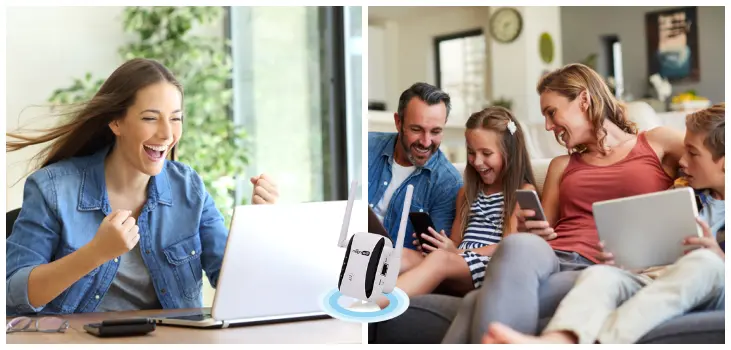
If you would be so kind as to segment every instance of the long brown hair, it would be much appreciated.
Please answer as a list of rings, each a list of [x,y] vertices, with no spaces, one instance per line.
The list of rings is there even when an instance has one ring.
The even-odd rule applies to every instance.
[[[137,58],[126,62],[119,67],[111,74],[91,100],[75,107],[69,113],[71,117],[67,123],[45,130],[40,136],[29,136],[18,133],[6,133],[8,139],[13,138],[17,141],[6,141],[6,152],[16,151],[26,147],[53,141],[33,158],[39,163],[38,169],[69,158],[90,155],[107,146],[112,145],[115,141],[115,136],[108,125],[113,121],[122,118],[126,115],[127,109],[135,103],[136,92],[150,85],[161,82],[168,82],[177,87],[182,94],[183,88],[170,71],[163,65],[153,60]]]
[[[503,233],[507,233],[516,204],[516,190],[520,189],[526,183],[536,186],[536,183],[526,145],[525,135],[520,125],[510,111],[502,107],[494,106],[472,114],[465,124],[467,130],[481,129],[494,131],[501,135],[500,150],[503,160],[502,172],[497,176],[502,179],[502,191],[504,198],[503,223]],[[462,221],[462,229],[463,235],[468,223],[472,204],[480,193],[484,192],[487,188],[476,170],[472,165],[468,164],[464,171],[464,198],[459,215]],[[508,128],[510,121],[515,125],[515,131],[512,135]]]
[[[583,91],[587,91],[591,100],[588,107],[588,118],[597,137],[597,145],[600,152],[604,153],[604,142],[608,131],[603,126],[604,121],[608,120],[625,132],[636,135],[638,131],[636,124],[628,119],[626,108],[624,104],[616,99],[600,75],[590,68],[582,64],[574,63],[555,70],[543,76],[538,82],[537,91],[539,95],[547,91],[553,91],[567,98],[571,101],[575,100]],[[586,145],[579,145],[569,152],[582,152],[587,149]],[[564,144],[557,134],[556,139],[560,144]]]

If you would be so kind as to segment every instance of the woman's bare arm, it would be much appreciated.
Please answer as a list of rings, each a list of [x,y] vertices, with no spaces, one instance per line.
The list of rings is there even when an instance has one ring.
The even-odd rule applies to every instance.
[[[660,126],[647,131],[645,135],[648,142],[655,152],[665,171],[671,178],[676,178],[679,167],[679,162],[685,151],[684,142],[684,137],[683,133],[670,127]]]
[[[546,177],[541,195],[541,203],[547,220],[552,228],[558,220],[560,215],[559,204],[559,186],[561,178],[570,160],[570,155],[561,155],[551,160],[547,172]]]

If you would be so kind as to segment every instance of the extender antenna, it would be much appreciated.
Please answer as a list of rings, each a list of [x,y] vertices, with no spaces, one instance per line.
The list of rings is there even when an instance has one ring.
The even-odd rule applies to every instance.
[[[402,254],[408,217],[410,210],[412,197],[414,188],[413,185],[408,185],[402,210],[402,213],[395,247],[395,251],[393,256],[396,260],[399,265],[396,269],[400,268],[400,259]]]
[[[338,244],[339,247],[343,248],[346,246],[345,243],[348,231],[354,203],[355,198],[355,194],[357,190],[358,184],[358,180],[353,180],[350,189],[347,202],[345,214],[344,216],[339,239]]]
[[[401,258],[403,248],[408,216],[410,209],[414,186],[412,185],[408,185],[403,207],[396,243],[394,250],[388,260],[389,265],[383,289],[383,293],[391,293],[395,287],[398,275],[400,270]]]

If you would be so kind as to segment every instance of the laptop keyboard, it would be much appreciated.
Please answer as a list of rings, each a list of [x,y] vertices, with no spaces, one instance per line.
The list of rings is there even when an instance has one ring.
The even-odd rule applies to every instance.
[[[206,320],[212,318],[211,313],[209,312],[204,312],[206,313],[201,313],[189,315],[175,316],[166,317],[166,318],[171,319],[185,320],[192,321],[201,321]]]

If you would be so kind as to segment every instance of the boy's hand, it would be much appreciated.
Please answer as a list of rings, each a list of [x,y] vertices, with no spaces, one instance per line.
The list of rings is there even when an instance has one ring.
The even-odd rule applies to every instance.
[[[721,249],[719,245],[717,240],[711,234],[709,226],[702,220],[696,216],[697,223],[702,227],[703,237],[692,236],[688,237],[684,240],[683,245],[692,245],[697,246],[690,249],[685,252],[686,254],[696,249],[701,248],[709,249],[720,257],[725,260],[725,253]]]

